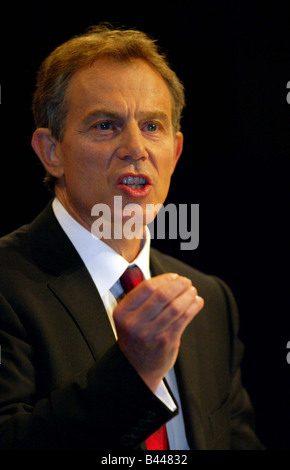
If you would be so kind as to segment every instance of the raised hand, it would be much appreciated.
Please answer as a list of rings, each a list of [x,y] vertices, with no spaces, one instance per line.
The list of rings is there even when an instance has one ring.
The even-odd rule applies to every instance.
[[[174,366],[179,350],[181,337],[185,329],[202,308],[204,304],[203,299],[197,295],[197,291],[190,280],[186,278],[173,273],[167,273],[145,280],[130,292],[126,296],[117,306],[113,314],[116,327],[119,347],[132,365],[150,389],[154,391],[167,373]]]

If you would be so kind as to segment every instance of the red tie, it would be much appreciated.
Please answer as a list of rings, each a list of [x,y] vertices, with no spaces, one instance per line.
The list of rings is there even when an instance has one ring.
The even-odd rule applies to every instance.
[[[125,293],[127,293],[135,287],[140,283],[141,283],[143,279],[143,275],[141,271],[138,266],[134,265],[135,266],[128,267],[121,277],[120,279],[121,285]],[[147,439],[145,440],[147,449],[150,450],[168,450],[169,448],[167,434],[165,425],[164,425],[159,429]]]

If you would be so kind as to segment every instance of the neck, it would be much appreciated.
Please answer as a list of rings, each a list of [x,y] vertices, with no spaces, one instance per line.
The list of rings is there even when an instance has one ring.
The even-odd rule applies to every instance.
[[[140,250],[142,240],[136,239],[129,240],[123,239],[119,240],[109,239],[103,239],[101,240],[113,249],[125,259],[130,263],[134,261],[136,258]]]
[[[134,261],[138,254],[143,240],[144,226],[140,230],[141,234],[140,238],[136,238],[128,239],[123,236],[123,237],[119,239],[111,238],[99,238],[130,263]],[[62,187],[56,186],[55,189],[55,195],[63,206],[72,217],[81,225],[90,232],[91,232],[92,227],[94,220],[90,215],[86,216],[82,215],[81,211],[78,210],[70,200],[66,192]],[[114,234],[114,226],[112,231]],[[123,229],[122,232],[123,235]]]

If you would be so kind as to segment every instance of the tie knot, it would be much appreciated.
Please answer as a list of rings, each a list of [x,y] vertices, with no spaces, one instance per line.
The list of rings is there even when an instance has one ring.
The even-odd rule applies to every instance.
[[[139,267],[135,265],[133,266],[128,267],[121,277],[120,280],[121,285],[125,293],[127,293],[143,281],[143,276],[142,272],[139,268]]]

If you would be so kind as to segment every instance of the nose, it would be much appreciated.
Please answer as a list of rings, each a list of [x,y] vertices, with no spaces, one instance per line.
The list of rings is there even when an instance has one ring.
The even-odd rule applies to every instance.
[[[142,132],[137,123],[134,122],[127,125],[122,131],[119,137],[120,141],[117,151],[117,156],[121,159],[146,160],[148,157],[148,152],[146,148],[144,137],[142,136]]]

